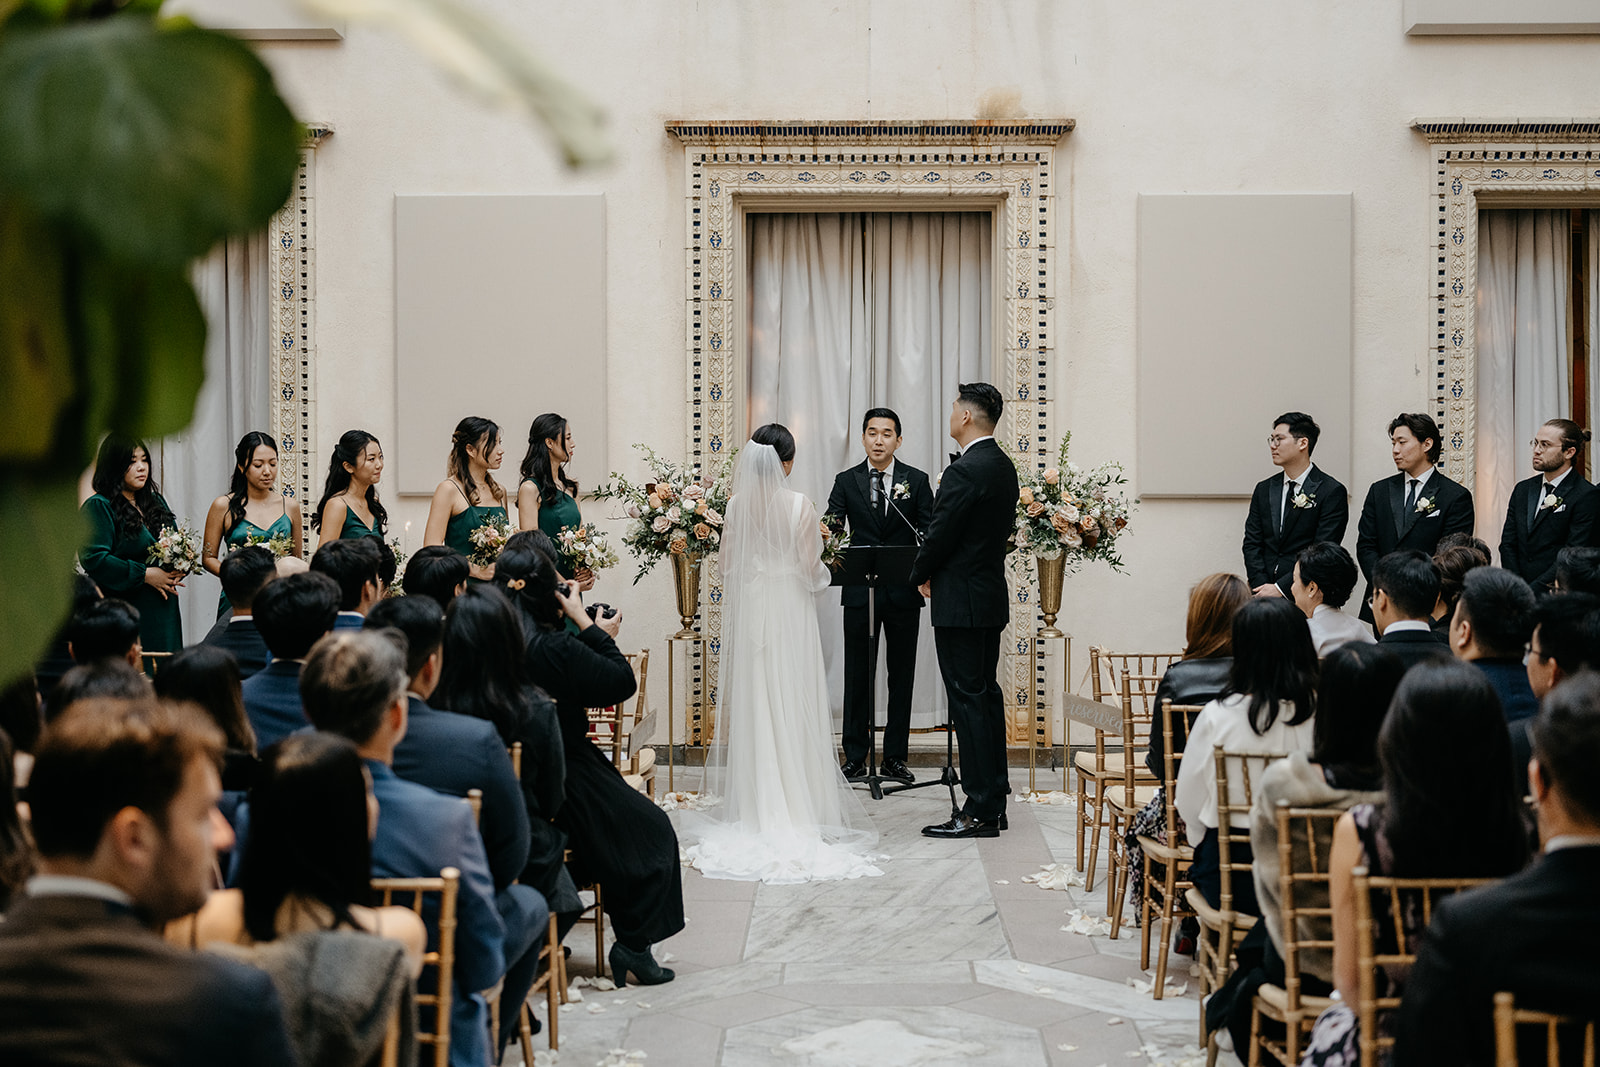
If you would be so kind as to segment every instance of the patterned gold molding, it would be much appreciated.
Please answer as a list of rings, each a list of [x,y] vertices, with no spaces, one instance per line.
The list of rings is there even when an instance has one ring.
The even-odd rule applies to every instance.
[[[1043,468],[1053,436],[1047,393],[1054,354],[1053,263],[1054,154],[1057,142],[1076,125],[1070,120],[1030,123],[944,120],[868,122],[671,122],[665,128],[685,144],[687,452],[691,465],[714,465],[743,439],[746,428],[736,425],[740,397],[745,278],[740,276],[745,202],[758,200],[762,210],[807,210],[832,201],[859,211],[915,203],[919,210],[988,210],[996,220],[994,382],[1008,401],[998,435],[1021,455],[1035,457]],[[1001,676],[1014,736],[1024,736],[1030,689],[1043,696],[1043,667],[1030,680],[1028,652],[1034,617],[1024,626],[1014,621],[1004,637]],[[715,706],[714,678],[721,633],[721,574],[706,567],[701,628],[707,636],[708,660],[691,673],[690,707]],[[1032,590],[1020,585],[1012,589],[1018,603],[1029,604]],[[686,731],[693,744],[703,737],[698,717]],[[1035,722],[1036,737],[1044,738],[1043,724]]]
[[[318,497],[315,407],[315,319],[314,162],[316,149],[334,130],[326,123],[308,125],[294,188],[288,200],[270,220],[268,234],[269,336],[274,340],[269,369],[270,395],[270,431],[279,443],[279,486],[286,497],[299,500],[307,513],[304,534],[310,538],[309,512]]]
[[[1436,414],[1445,440],[1442,466],[1450,477],[1470,487],[1475,479],[1477,263],[1479,197],[1550,199],[1553,205],[1600,194],[1600,119],[1547,120],[1416,119],[1411,126],[1434,146],[1434,176],[1430,197],[1435,211],[1430,241],[1430,261],[1433,269],[1432,358],[1436,389]]]

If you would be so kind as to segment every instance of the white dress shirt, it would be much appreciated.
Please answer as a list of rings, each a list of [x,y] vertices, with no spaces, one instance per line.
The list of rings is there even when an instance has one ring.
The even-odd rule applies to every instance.
[[[1292,500],[1302,489],[1305,481],[1315,466],[1309,462],[1307,466],[1297,478],[1290,479],[1285,471],[1280,506],[1280,526],[1286,519]]]
[[[1295,709],[1287,701],[1280,705],[1279,713],[1265,734],[1258,735],[1249,723],[1249,695],[1237,694],[1209,702],[1197,716],[1188,737],[1176,782],[1176,806],[1186,822],[1189,844],[1197,847],[1205,838],[1207,830],[1219,826],[1214,747],[1219,745],[1229,752],[1285,755],[1295,751],[1310,751],[1313,744],[1313,717],[1293,727],[1287,724]],[[1244,781],[1229,778],[1230,805],[1246,805]],[[1250,820],[1247,812],[1236,818],[1234,826],[1247,826]],[[1251,774],[1259,774],[1262,768],[1254,766]]]
[[[1335,648],[1350,642],[1372,643],[1376,641],[1370,626],[1358,619],[1326,604],[1320,604],[1315,607],[1312,615],[1308,620],[1308,625],[1318,658],[1324,657]]]
[[[891,456],[887,469],[881,472],[884,492],[892,496],[895,467],[895,463]],[[872,476],[878,472],[869,459],[867,463],[869,501],[881,515],[888,510],[881,501],[871,501],[872,483]]]

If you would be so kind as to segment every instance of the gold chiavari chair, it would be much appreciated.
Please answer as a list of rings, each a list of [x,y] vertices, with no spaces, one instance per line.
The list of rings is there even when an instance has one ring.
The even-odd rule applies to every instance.
[[[1148,701],[1134,702],[1135,689],[1152,691],[1159,682],[1159,676],[1135,676],[1124,672],[1121,679],[1123,755],[1121,779],[1104,783],[1107,868],[1107,915],[1120,914],[1120,897],[1126,884],[1127,853],[1125,834],[1138,812],[1154,798],[1158,785],[1150,776],[1144,764],[1147,749],[1141,746],[1141,738],[1148,736],[1153,716],[1148,711]],[[1120,930],[1117,922],[1113,922],[1109,937],[1116,939]],[[1090,868],[1095,861],[1091,846]],[[1122,879],[1119,885],[1119,867]]]
[[[635,732],[647,737],[654,728],[654,716],[648,713],[647,685],[649,653],[648,649],[636,653],[627,653],[626,657],[634,672],[637,692],[630,700],[616,705],[588,710],[588,738],[608,753],[612,762],[634,788],[653,798],[655,771],[655,753],[653,748],[635,746],[632,741]]]
[[[1259,1067],[1263,1050],[1280,1064],[1299,1065],[1303,1043],[1318,1015],[1332,1004],[1331,998],[1302,994],[1301,985],[1302,954],[1310,950],[1331,954],[1333,950],[1329,865],[1334,829],[1344,810],[1333,808],[1293,808],[1285,801],[1279,801],[1275,813],[1278,835],[1280,901],[1285,985],[1263,985],[1253,999],[1248,1067]],[[1262,1033],[1262,1018],[1284,1025],[1286,1033],[1282,1042]]]
[[[163,667],[168,663],[175,654],[175,652],[141,651],[141,665],[143,672],[152,677]]]
[[[1548,1067],[1559,1067],[1561,1059],[1560,1029],[1582,1030],[1582,1067],[1596,1067],[1596,1021],[1516,1008],[1514,993],[1500,991],[1494,995],[1494,1016],[1496,1043],[1496,1067],[1521,1067],[1517,1046],[1517,1026],[1539,1026],[1544,1029],[1545,1061]]]
[[[433,1047],[434,1067],[449,1067],[450,1020],[456,925],[457,898],[460,874],[455,867],[445,867],[437,878],[373,878],[370,883],[381,905],[387,906],[398,902],[422,915],[425,895],[436,892],[440,899],[437,921],[438,943],[436,950],[426,953],[423,958],[424,972],[433,967],[437,978],[436,991],[431,994],[417,994],[416,1001],[419,1009],[433,1008],[432,1030],[419,1027],[417,1035],[418,1044]]]
[[[595,933],[596,959],[596,977],[604,977],[607,969],[607,960],[605,952],[605,916],[602,885],[597,882],[586,885],[582,884],[576,886],[579,892],[593,892],[593,903],[584,906],[574,925],[593,924]],[[570,849],[565,855],[570,861]],[[561,992],[565,998],[565,987]]]

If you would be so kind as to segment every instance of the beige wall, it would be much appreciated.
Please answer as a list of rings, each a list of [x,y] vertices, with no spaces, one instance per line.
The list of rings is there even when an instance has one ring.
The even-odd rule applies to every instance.
[[[1135,480],[1136,226],[1139,193],[1350,193],[1352,206],[1351,475],[1358,503],[1367,483],[1392,472],[1383,427],[1397,409],[1429,409],[1431,152],[1407,124],[1415,116],[1593,115],[1600,42],[1585,37],[1407,37],[1398,0],[1313,4],[1228,0],[1202,5],[1109,4],[1088,0],[844,0],[827,6],[793,0],[551,3],[481,0],[606,106],[618,148],[616,166],[600,173],[566,173],[541,133],[516,118],[488,113],[454,89],[395,37],[354,25],[339,43],[261,45],[299,115],[336,125],[317,158],[319,425],[324,449],[350,424],[395,435],[394,197],[398,194],[602,194],[606,197],[605,329],[610,390],[609,454],[622,466],[635,440],[677,448],[685,431],[683,154],[661,125],[672,118],[932,118],[974,116],[984,109],[1079,122],[1060,150],[1056,173],[1057,423],[1072,430],[1079,463],[1124,459]],[[1070,582],[1062,624],[1085,643],[1170,649],[1180,643],[1187,586],[1211,570],[1241,570],[1239,545],[1246,501],[1147,500],[1125,545],[1130,575],[1091,570]],[[630,572],[614,572],[596,593],[628,612],[623,644],[657,648],[673,623],[666,575],[630,587]],[[1265,436],[1273,411],[1227,411]],[[421,526],[422,504],[405,501],[398,510]]]

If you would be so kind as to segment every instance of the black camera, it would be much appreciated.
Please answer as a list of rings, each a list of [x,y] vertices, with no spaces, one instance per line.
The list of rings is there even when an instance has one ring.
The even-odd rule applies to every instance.
[[[603,617],[608,619],[617,615],[619,612],[608,604],[601,602],[586,606],[586,610],[591,619],[597,619]]]

